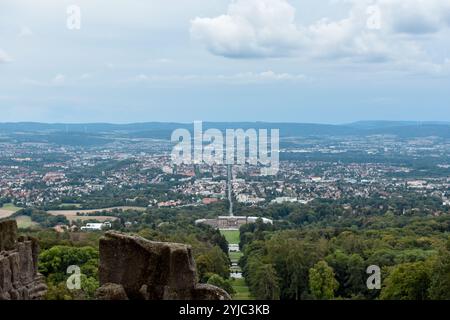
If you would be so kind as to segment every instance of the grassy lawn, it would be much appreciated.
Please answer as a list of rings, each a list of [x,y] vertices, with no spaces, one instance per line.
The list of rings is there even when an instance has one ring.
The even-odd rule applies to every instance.
[[[229,256],[231,261],[233,262],[234,261],[238,262],[239,260],[243,255],[243,253],[241,252],[229,252]]]
[[[33,222],[29,216],[20,216],[16,218],[16,220],[18,227],[19,228],[23,229],[30,228],[38,226],[39,225],[35,222]]]
[[[7,203],[5,204],[0,208],[2,209],[16,212],[17,211],[23,208],[17,207],[13,204],[11,203]]]
[[[233,279],[232,281],[232,285],[234,289],[236,292],[233,296],[234,301],[235,300],[253,300],[249,291],[248,287],[247,287],[244,279]]]
[[[240,241],[239,236],[240,234],[238,230],[220,230],[221,234],[224,235],[226,239],[229,244],[239,244]]]

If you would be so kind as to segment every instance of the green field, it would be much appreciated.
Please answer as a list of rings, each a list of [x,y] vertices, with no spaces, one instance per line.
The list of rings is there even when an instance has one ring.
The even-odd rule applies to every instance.
[[[244,279],[233,279],[232,281],[232,285],[236,293],[233,295],[233,299],[236,300],[253,300]]]
[[[243,253],[241,252],[229,252],[229,256],[231,261],[234,262],[232,261],[238,262],[239,260],[243,255]]]
[[[29,216],[18,216],[16,219],[16,220],[18,227],[18,228],[23,229],[32,228],[37,226],[39,225],[35,222],[33,222]]]
[[[1,209],[13,211],[17,211],[23,208],[18,207],[11,203],[7,203],[5,204],[1,207]]]
[[[240,234],[239,230],[220,230],[221,234],[225,236],[226,239],[229,244],[239,244],[240,241],[240,237],[239,239]]]

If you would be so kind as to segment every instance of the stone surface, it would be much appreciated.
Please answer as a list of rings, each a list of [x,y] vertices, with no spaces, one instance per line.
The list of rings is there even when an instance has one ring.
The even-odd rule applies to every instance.
[[[97,292],[98,298],[109,297],[123,297],[116,293],[121,290],[116,285],[121,286],[129,299],[146,300],[231,300],[230,296],[222,289],[208,285],[201,285],[197,283],[196,269],[190,246],[180,244],[153,242],[140,237],[127,235],[116,232],[108,232],[100,240],[100,259],[99,276],[101,288]]]
[[[3,251],[13,250],[14,249],[17,242],[17,225],[15,221],[13,220],[7,220],[9,221],[0,222],[0,252]]]
[[[17,223],[13,220],[0,222],[0,300],[33,300],[42,299],[46,293],[47,289],[44,278],[38,273],[37,260],[39,249],[38,243],[35,239],[27,237],[17,237]]]
[[[96,299],[99,300],[128,300],[127,294],[126,293],[122,285],[108,283],[106,284],[105,284],[96,291]]]

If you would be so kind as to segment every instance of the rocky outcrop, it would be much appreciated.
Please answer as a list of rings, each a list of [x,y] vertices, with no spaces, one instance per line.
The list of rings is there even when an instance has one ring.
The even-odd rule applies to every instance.
[[[122,285],[116,284],[108,283],[106,284],[105,284],[96,291],[96,296],[97,300],[128,300],[128,297]]]
[[[153,242],[140,237],[127,235],[115,232],[107,232],[104,237],[100,239],[100,260],[99,277],[101,288],[97,290],[97,299],[114,300],[132,299],[143,300],[230,300],[230,296],[222,289],[209,285],[197,284],[196,269],[190,246],[180,244]]]
[[[35,300],[42,299],[45,294],[47,289],[44,278],[37,272],[37,261],[39,249],[38,245],[35,239],[27,237],[17,237],[17,225],[15,220],[0,222],[0,300]]]

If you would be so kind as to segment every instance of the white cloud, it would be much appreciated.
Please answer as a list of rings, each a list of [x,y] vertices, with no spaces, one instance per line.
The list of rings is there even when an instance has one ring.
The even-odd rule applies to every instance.
[[[51,84],[56,85],[60,85],[65,84],[63,83],[67,80],[66,79],[65,75],[61,74],[57,74],[51,81]]]
[[[24,26],[22,27],[21,28],[19,33],[19,37],[29,37],[33,35],[33,33],[31,29],[28,27]]]
[[[286,55],[298,47],[301,34],[295,24],[295,9],[286,0],[238,0],[233,2],[229,5],[227,14],[212,18],[196,18],[191,21],[191,33],[193,37],[205,43],[205,44],[212,53],[229,57],[241,58],[250,57],[276,57]]]
[[[302,74],[284,73],[279,73],[268,70],[269,71],[257,72],[245,72],[227,75],[222,74],[210,75],[187,74],[185,75],[152,75],[140,74],[128,80],[127,82],[138,83],[180,83],[185,82],[192,83],[199,82],[203,83],[208,82],[219,82],[229,84],[243,84],[262,83],[285,82],[292,82],[305,81],[309,78]]]
[[[65,84],[66,80],[66,76],[62,74],[58,74],[49,80],[43,81],[27,78],[22,81],[23,84],[34,86],[51,87],[56,87]]]
[[[171,59],[165,58],[160,58],[158,59],[154,59],[149,61],[150,64],[164,64],[171,63],[172,61]]]
[[[295,18],[295,8],[286,0],[233,0],[229,6],[226,14],[211,18],[196,18],[191,21],[191,36],[203,43],[211,53],[231,58],[257,58],[293,56],[305,59],[338,59],[353,62],[397,62],[405,60],[421,61],[430,59],[429,44],[440,46],[439,41],[434,38],[448,31],[450,24],[450,0],[338,0],[334,3],[350,3],[351,8],[346,18],[336,19],[322,18],[308,25],[301,25]],[[442,61],[447,57],[438,57]],[[428,40],[428,47],[424,44]]]
[[[85,73],[81,75],[79,79],[82,80],[87,80],[92,78],[94,76],[90,73]]]
[[[289,82],[294,82],[307,80],[306,76],[302,74],[278,73],[268,70],[269,71],[258,72],[260,73],[250,72],[240,73],[229,76],[223,75],[219,75],[215,77],[219,80],[224,80],[233,83],[237,82],[238,83],[253,83],[276,82],[282,82],[280,81]]]
[[[1,49],[0,50],[0,63],[4,63],[11,62],[12,60],[12,59],[6,52]]]
[[[379,6],[384,22],[391,31],[399,33],[412,34],[425,34],[434,33],[450,26],[450,0],[378,0],[374,2]]]

